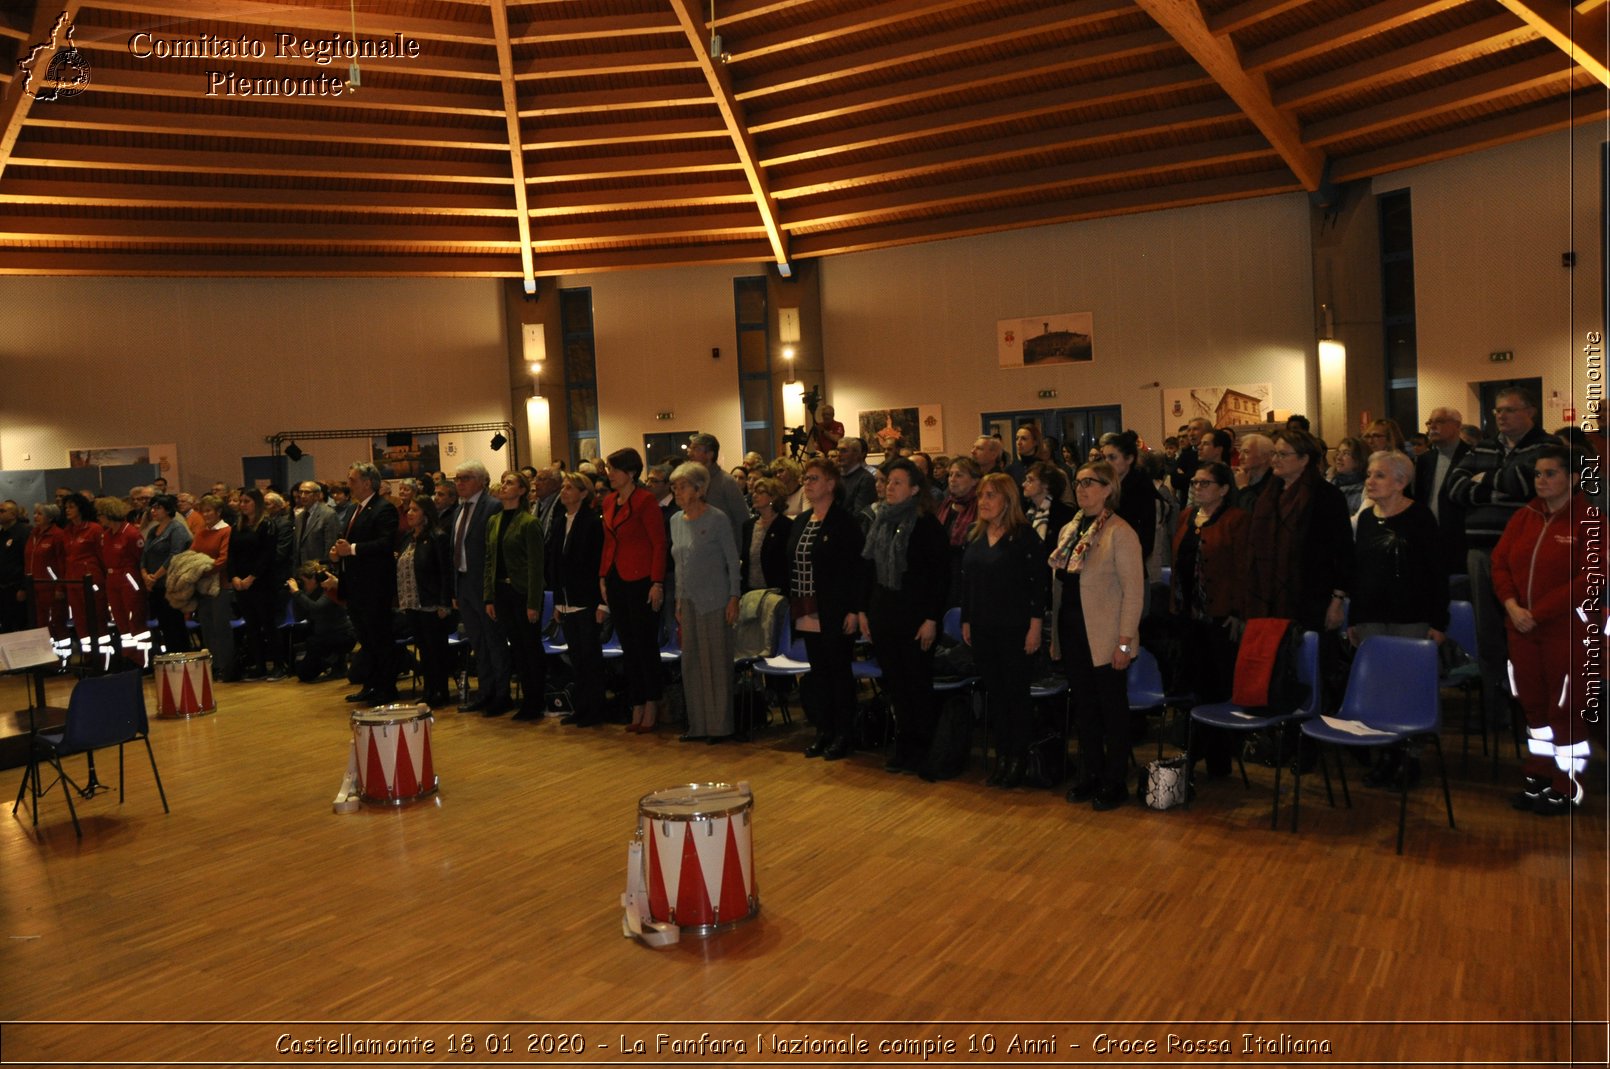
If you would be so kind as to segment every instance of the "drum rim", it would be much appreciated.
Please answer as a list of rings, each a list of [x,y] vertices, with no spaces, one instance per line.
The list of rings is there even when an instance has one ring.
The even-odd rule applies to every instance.
[[[193,651],[186,653],[165,653],[155,655],[152,659],[152,664],[172,664],[193,662],[212,659],[212,654],[208,651]]]
[[[719,781],[712,782],[676,784],[660,788],[641,796],[638,802],[639,814],[652,819],[677,822],[690,822],[719,817],[729,817],[753,808],[754,801],[753,794],[748,792],[739,793],[738,785]],[[668,813],[652,807],[656,804],[650,801],[654,796],[677,790],[697,790],[701,788],[717,788],[729,790],[739,795],[735,803],[719,809],[705,809],[689,812]]]
[[[376,725],[410,723],[422,720],[435,720],[428,705],[422,703],[399,703],[353,711],[350,718],[353,725]]]

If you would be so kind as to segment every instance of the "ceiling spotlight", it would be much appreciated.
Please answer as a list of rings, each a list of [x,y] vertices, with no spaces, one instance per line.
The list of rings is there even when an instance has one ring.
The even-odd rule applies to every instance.
[[[501,450],[507,443],[507,438],[500,432],[496,432],[490,441],[490,448],[494,451]]]
[[[293,440],[285,447],[284,454],[293,462],[300,461],[305,454]]]

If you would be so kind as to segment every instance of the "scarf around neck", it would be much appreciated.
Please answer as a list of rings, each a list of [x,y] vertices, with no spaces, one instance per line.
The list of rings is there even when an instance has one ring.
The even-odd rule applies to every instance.
[[[1076,573],[1081,571],[1083,562],[1090,548],[1097,543],[1099,533],[1113,513],[1104,507],[1087,529],[1081,535],[1080,528],[1086,515],[1083,510],[1079,510],[1075,515],[1062,529],[1057,547],[1050,556],[1049,563],[1053,569]]]
[[[893,505],[886,502],[877,510],[863,550],[863,557],[874,561],[878,584],[890,590],[900,590],[907,567],[908,548],[917,517],[918,500],[914,497],[899,505]]]

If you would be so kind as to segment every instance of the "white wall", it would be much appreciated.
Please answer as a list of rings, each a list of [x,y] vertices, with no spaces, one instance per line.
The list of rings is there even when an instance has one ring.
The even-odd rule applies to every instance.
[[[1578,354],[1588,330],[1604,330],[1600,292],[1600,150],[1604,128],[1590,125],[1376,178],[1375,192],[1409,188],[1413,222],[1420,407],[1422,420],[1434,406],[1450,404],[1460,409],[1467,422],[1476,422],[1479,381],[1542,376],[1544,405],[1540,418],[1549,430],[1561,424],[1560,410],[1574,399],[1580,411],[1582,362]],[[1491,363],[1490,352],[1513,351],[1513,363]],[[1561,253],[1576,251],[1576,270],[1562,268]]]
[[[643,434],[685,430],[712,433],[722,442],[722,461],[730,468],[742,457],[733,278],[764,274],[762,265],[740,264],[614,272],[563,278],[561,287],[591,286],[597,367],[601,455],[626,446],[643,451]],[[656,412],[674,412],[671,421],[656,421]],[[713,347],[722,350],[719,360],[711,357]]]
[[[1307,200],[1297,194],[1009,232],[832,258],[822,267],[822,297],[829,398],[848,427],[861,409],[942,402],[947,452],[965,451],[979,431],[980,412],[1121,403],[1124,423],[1158,446],[1165,430],[1160,390],[1143,385],[1158,381],[1166,388],[1272,381],[1276,409],[1311,409],[1317,397],[1307,371],[1315,351]],[[1093,364],[1007,370],[997,364],[995,333],[997,320],[1067,312],[1093,312],[1095,358]],[[1036,398],[1038,389],[1057,389],[1054,401]],[[1183,420],[1169,420],[1169,434]]]
[[[68,448],[176,442],[185,488],[241,479],[240,456],[268,453],[264,438],[280,430],[361,428],[507,420],[509,416],[507,345],[499,284],[492,280],[0,278],[0,468],[34,469],[66,466]],[[349,461],[368,452],[356,442],[305,443],[321,478],[341,478]]]

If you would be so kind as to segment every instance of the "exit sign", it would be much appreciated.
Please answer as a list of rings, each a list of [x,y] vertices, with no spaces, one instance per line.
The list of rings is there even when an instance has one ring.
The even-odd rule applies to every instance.
[[[1513,361],[1514,355],[1512,351],[1491,352],[1488,359],[1492,362],[1509,362]]]

